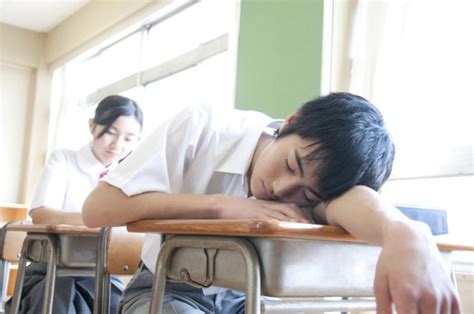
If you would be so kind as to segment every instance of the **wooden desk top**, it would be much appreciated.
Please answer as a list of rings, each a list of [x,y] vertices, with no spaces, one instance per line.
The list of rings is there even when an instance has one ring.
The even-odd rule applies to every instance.
[[[35,233],[43,233],[62,234],[84,236],[98,236],[100,232],[100,228],[89,228],[85,226],[75,225],[52,225],[34,224],[27,222],[22,222],[8,225],[6,231],[13,231]]]
[[[127,224],[128,231],[133,232],[140,232],[170,234],[220,235],[228,236],[264,237],[271,238],[288,238],[307,239],[365,243],[350,234],[340,227],[334,226],[286,222],[270,219],[194,219],[190,220],[142,220]],[[438,247],[442,250],[461,250],[474,251],[474,247],[447,243],[438,243]]]

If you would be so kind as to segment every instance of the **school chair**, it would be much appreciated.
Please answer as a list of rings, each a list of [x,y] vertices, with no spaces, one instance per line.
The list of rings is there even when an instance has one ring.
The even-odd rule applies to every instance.
[[[43,225],[27,223],[22,224],[11,224],[7,226],[7,232],[26,232],[26,236],[22,246],[14,292],[11,307],[11,313],[15,314],[18,313],[23,286],[23,283],[27,262],[36,263],[43,262],[47,262],[47,269],[44,294],[42,314],[50,314],[52,310],[53,297],[55,282],[57,276],[94,276],[97,257],[97,251],[99,232],[100,228],[90,228],[83,226],[61,225]]]
[[[134,274],[139,265],[144,238],[144,234],[134,233],[128,233],[125,227],[107,227],[100,230],[96,272],[95,296],[94,303],[94,313],[110,313],[110,303],[111,275],[124,276],[129,276]]]
[[[127,225],[127,229],[131,232],[159,233],[165,235],[165,239],[158,255],[153,286],[150,313],[160,313],[163,301],[165,280],[185,282],[197,287],[207,287],[213,285],[244,291],[246,295],[245,312],[254,314],[262,312],[273,313],[342,311],[370,311],[375,309],[374,298],[366,300],[358,297],[373,297],[372,285],[374,279],[376,263],[380,252],[380,247],[367,244],[355,238],[339,227],[285,222],[273,220],[230,220],[146,220],[134,222]],[[450,268],[450,253],[454,250],[474,250],[474,247],[438,244],[445,262]],[[262,294],[271,298],[261,298]]]
[[[7,204],[0,204],[0,284],[0,312],[3,312],[3,306],[9,296],[12,294],[21,247],[24,238],[26,234],[22,233],[6,233],[6,226],[10,223],[16,221],[21,221],[27,219],[27,206],[23,204],[15,204],[9,203]]]

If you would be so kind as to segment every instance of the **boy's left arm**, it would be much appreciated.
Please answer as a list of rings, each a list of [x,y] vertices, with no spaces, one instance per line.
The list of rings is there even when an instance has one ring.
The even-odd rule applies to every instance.
[[[428,228],[425,224],[409,220],[392,205],[382,199],[378,193],[367,187],[357,186],[327,204],[318,205],[313,212],[316,217],[326,221],[332,225],[339,225],[358,238],[364,241],[383,246],[378,262],[375,276],[374,289],[377,306],[377,313],[392,313],[393,303],[398,313],[461,313],[459,298]]]

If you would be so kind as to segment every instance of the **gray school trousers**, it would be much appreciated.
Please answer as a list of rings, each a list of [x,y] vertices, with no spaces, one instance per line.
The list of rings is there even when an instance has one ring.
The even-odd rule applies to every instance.
[[[52,308],[52,313],[69,314],[92,314],[93,310],[95,283],[95,277],[89,276],[79,276],[77,277],[69,276],[67,277],[57,277],[56,280]],[[25,278],[19,308],[19,314],[32,314],[41,313],[44,299],[43,300],[46,281],[46,275],[47,267],[46,263],[32,263],[26,269]],[[110,313],[113,314],[117,313],[119,303],[122,297],[122,291],[124,287],[121,281],[113,275],[111,281],[111,299],[110,303],[111,309]],[[9,313],[12,299],[5,304],[5,313]]]
[[[240,313],[244,313],[245,301],[245,294],[236,290],[228,289],[216,294],[208,295],[204,295],[202,289],[198,288],[182,283],[167,282],[165,290],[163,310],[165,314],[172,313],[188,314],[193,313],[223,313],[227,314]],[[153,279],[153,275],[142,263],[130,281],[124,292],[123,298],[120,304],[119,312],[123,314],[148,314],[151,301],[151,294]]]

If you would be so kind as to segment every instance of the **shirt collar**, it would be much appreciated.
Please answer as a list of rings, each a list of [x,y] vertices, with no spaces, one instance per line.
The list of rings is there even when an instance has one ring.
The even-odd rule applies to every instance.
[[[217,169],[216,171],[240,174],[245,175],[247,172],[251,162],[258,142],[262,133],[269,133],[273,136],[274,132],[281,123],[282,120],[272,120],[269,118],[260,123],[250,125],[235,145],[233,150],[228,155],[226,159]]]
[[[77,157],[78,165],[82,171],[89,174],[93,176],[99,176],[103,172],[109,169],[109,170],[116,166],[117,163],[114,163],[108,167],[105,167],[94,155],[92,151],[92,142],[83,146],[77,153]]]

